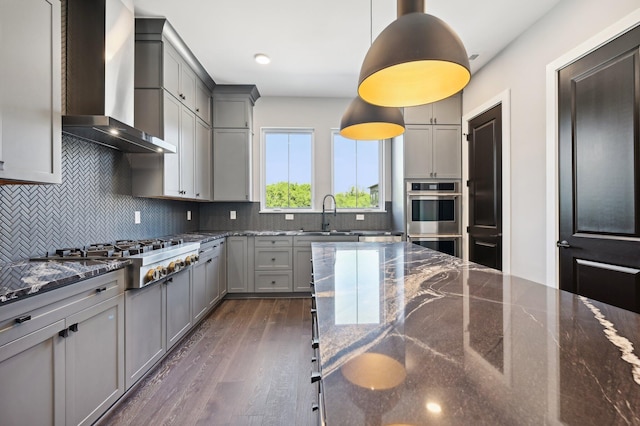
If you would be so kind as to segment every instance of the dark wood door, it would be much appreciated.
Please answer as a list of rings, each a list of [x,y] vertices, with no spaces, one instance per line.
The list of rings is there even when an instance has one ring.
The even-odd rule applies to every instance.
[[[640,26],[559,71],[559,242],[560,288],[633,311],[640,312],[640,206],[639,187],[640,55]]]
[[[469,133],[467,137],[469,144],[469,180],[467,184],[469,188],[469,260],[495,269],[502,270],[502,120],[501,105],[498,105],[469,121]]]

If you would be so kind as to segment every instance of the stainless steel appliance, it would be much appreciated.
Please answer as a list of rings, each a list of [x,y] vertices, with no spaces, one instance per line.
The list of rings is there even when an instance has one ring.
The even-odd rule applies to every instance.
[[[460,235],[440,235],[438,236],[409,236],[408,241],[421,246],[448,254],[452,256],[460,257],[461,253],[461,246],[462,240]]]
[[[406,214],[407,240],[415,244],[455,256],[460,258],[462,241],[461,232],[461,190],[459,181],[407,181],[406,186],[406,201],[407,205]]]
[[[58,249],[45,256],[31,259],[33,261],[62,260],[69,261],[76,260],[101,259],[113,257],[123,257],[132,261],[128,268],[127,288],[141,288],[161,280],[173,274],[198,261],[200,243],[186,243],[179,239],[153,239],[151,240],[124,240],[106,244],[93,244],[80,248],[68,248]]]
[[[407,235],[434,235],[439,234],[456,235],[460,234],[460,222],[461,208],[460,204],[461,194],[458,181],[450,182],[406,182],[407,222]]]

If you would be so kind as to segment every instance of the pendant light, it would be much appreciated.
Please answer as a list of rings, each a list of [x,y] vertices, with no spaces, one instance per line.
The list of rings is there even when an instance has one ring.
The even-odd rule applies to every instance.
[[[404,124],[404,120],[399,108],[374,105],[364,101],[358,95],[350,104],[343,115],[340,126],[340,134],[346,138],[358,140],[374,140],[389,139],[400,135],[405,132]],[[370,40],[372,40],[372,0],[370,0]]]
[[[424,14],[424,0],[398,0],[398,18],[383,30],[371,46],[362,64],[359,80],[358,93],[363,100],[376,105],[391,107],[403,107],[419,105],[434,102],[450,96],[462,90],[468,83],[471,75],[467,53],[459,37],[445,22],[434,16]]]
[[[387,139],[401,135],[405,130],[403,117],[399,108],[378,106],[367,103],[358,96],[349,105],[342,118],[340,128],[340,134],[346,138],[358,140],[376,140]]]

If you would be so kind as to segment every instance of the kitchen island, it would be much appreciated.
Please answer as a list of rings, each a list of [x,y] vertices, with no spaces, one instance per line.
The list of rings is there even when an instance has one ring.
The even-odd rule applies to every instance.
[[[321,407],[328,425],[517,424],[573,424],[577,425],[640,424],[640,315],[566,292],[551,288],[408,243],[321,243],[312,245],[317,324],[314,328],[319,348]]]

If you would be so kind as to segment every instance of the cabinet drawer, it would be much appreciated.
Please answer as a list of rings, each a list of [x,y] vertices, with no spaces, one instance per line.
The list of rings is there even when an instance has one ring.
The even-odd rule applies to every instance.
[[[255,272],[255,287],[256,292],[292,292],[292,274],[290,271],[286,272]]]
[[[293,237],[289,236],[261,236],[259,237],[255,237],[255,247],[288,247],[292,246]]]
[[[265,249],[255,248],[255,269],[265,269],[269,270],[274,269],[292,269],[292,248],[288,247],[289,248],[271,249]]]
[[[92,278],[19,301],[2,308],[0,315],[0,346],[41,328],[51,323],[62,319],[74,313],[87,308],[124,292],[124,270],[114,272]]]

